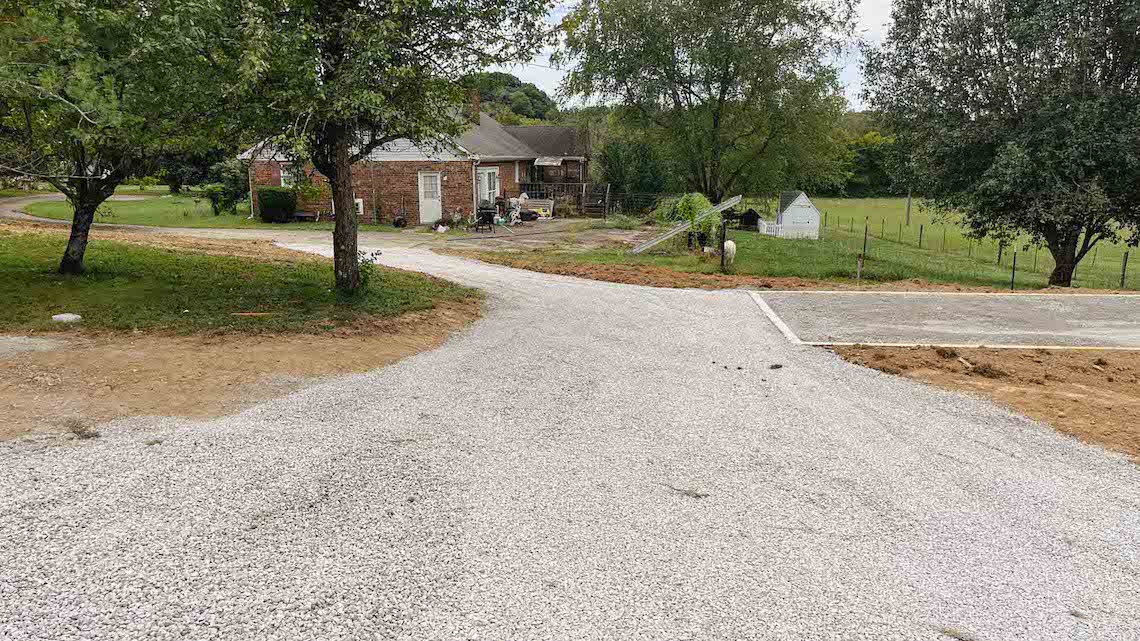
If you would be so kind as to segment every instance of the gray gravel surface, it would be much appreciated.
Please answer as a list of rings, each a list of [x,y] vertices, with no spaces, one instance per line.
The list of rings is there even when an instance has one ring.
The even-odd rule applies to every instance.
[[[53,447],[4,446],[0,451],[0,639],[326,639],[507,640],[856,639],[1140,639],[1140,473],[1134,465],[984,403],[849,365],[823,350],[787,344],[745,293],[647,289],[515,271],[412,250],[390,250],[384,260],[484,287],[491,294],[487,317],[442,347],[373,373],[338,378],[226,418],[201,423],[150,418],[102,429],[102,438]]]
[[[1140,348],[1140,295],[1004,294],[843,292],[763,292],[762,297],[798,337],[804,342],[836,342],[1111,347]]]

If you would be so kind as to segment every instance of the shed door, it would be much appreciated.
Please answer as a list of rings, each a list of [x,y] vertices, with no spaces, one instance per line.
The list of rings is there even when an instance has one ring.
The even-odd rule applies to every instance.
[[[440,220],[442,216],[441,183],[441,174],[437,172],[420,172],[418,176],[419,188],[419,204],[420,224],[429,224]]]

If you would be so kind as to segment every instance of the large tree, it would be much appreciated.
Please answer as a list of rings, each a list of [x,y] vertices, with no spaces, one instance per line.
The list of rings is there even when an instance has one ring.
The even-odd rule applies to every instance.
[[[74,210],[70,237],[59,268],[62,273],[82,273],[89,231],[98,208],[126,178],[155,170],[153,161],[161,152],[192,151],[223,136],[219,123],[236,113],[234,94],[237,49],[237,20],[228,20],[219,0],[176,3],[148,0],[8,0],[0,26],[0,164],[4,169],[49,181],[66,196]]]
[[[703,192],[716,201],[735,188],[771,188],[788,176],[823,173],[839,175],[845,149],[838,128],[844,106],[830,56],[849,40],[853,0],[585,0],[564,20],[565,47],[558,58],[571,66],[564,88],[567,93],[621,103],[640,116],[645,127],[673,150],[671,154],[689,189]]]
[[[1076,265],[1099,242],[1122,237],[1135,246],[1140,232],[1140,5],[1134,0],[1033,0],[1015,3],[987,0],[896,0],[889,34],[881,47],[867,51],[867,99],[888,118],[908,156],[913,185],[937,210],[960,217],[975,236],[1027,234],[1050,250],[1056,265],[1048,280],[1052,285],[1070,286]]]
[[[461,132],[465,122],[456,116],[465,97],[459,80],[486,65],[526,58],[536,50],[546,35],[540,26],[549,0],[404,0],[400,2],[375,2],[371,0],[251,0],[247,17],[247,67],[261,78],[259,93],[264,96],[267,110],[279,119],[278,146],[287,149],[299,160],[309,160],[328,181],[336,214],[334,234],[334,264],[337,289],[343,293],[355,292],[360,284],[357,242],[357,217],[353,201],[351,166],[385,143],[404,137],[423,145],[438,145]]]

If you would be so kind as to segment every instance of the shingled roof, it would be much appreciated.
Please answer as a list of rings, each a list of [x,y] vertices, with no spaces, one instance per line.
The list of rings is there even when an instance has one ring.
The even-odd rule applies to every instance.
[[[523,142],[526,146],[535,151],[537,156],[566,157],[585,157],[589,154],[584,136],[578,129],[573,127],[539,125],[537,126],[507,126],[502,128],[513,136]]]
[[[479,125],[468,128],[458,139],[458,144],[468,152],[486,160],[507,160],[530,159],[542,155],[533,150],[524,142],[510,132],[486,113],[479,113]]]

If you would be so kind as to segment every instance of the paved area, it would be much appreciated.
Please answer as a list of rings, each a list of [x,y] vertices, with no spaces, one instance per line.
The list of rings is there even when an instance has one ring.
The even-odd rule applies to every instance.
[[[758,302],[776,326],[782,325],[790,340],[816,344],[904,344],[980,346],[1102,347],[1140,349],[1140,295],[1013,294],[1009,295],[917,292],[758,292]]]
[[[484,639],[488,640],[671,639],[1105,639],[1136,639],[1140,592],[1140,468],[1121,457],[1082,445],[984,402],[853,366],[818,348],[791,344],[759,316],[749,293],[648,289],[509,270],[416,250],[393,248],[383,260],[483,287],[491,294],[486,318],[442,347],[372,373],[338,378],[230,417],[198,423],[155,418],[102,427],[103,437],[56,447],[0,446],[0,639]]]

